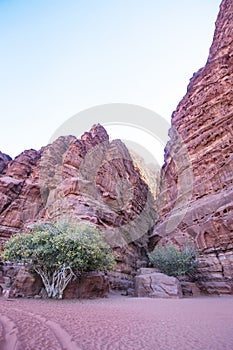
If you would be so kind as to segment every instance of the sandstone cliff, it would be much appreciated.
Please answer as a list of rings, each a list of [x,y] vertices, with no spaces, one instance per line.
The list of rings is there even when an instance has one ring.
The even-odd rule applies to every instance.
[[[105,129],[99,125],[95,125],[90,131],[85,133],[80,140],[73,136],[60,137],[54,142],[38,151],[28,149],[13,160],[1,154],[0,193],[0,243],[2,243],[13,234],[20,232],[38,220],[72,219],[89,221],[104,229],[107,239],[115,251],[118,263],[112,283],[120,286],[123,277],[125,289],[132,286],[130,274],[143,264],[148,240],[148,233],[153,227],[155,215],[153,196],[135,168],[126,146],[119,140],[110,141]]]
[[[217,20],[215,34],[206,65],[195,74],[190,81],[186,94],[172,116],[172,127],[170,131],[170,140],[166,148],[165,163],[162,170],[162,176],[158,206],[160,213],[160,219],[155,228],[150,240],[151,249],[159,240],[159,244],[173,243],[179,246],[189,240],[193,241],[202,253],[200,261],[200,283],[203,289],[210,293],[233,293],[233,174],[233,51],[233,0],[223,0]]]

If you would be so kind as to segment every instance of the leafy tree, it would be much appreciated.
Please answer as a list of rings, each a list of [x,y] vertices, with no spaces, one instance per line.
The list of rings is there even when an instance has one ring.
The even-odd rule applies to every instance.
[[[172,246],[166,246],[164,247],[157,247],[150,253],[148,253],[149,260],[154,267],[158,268],[158,270],[170,276],[174,276],[175,277],[185,275],[189,275],[193,274],[196,270],[198,265],[197,261],[196,252],[192,247],[188,246],[183,250],[179,250]]]
[[[41,277],[47,293],[48,297],[62,299],[63,292],[70,281],[78,274],[89,271],[99,270],[103,271],[114,267],[114,257],[109,246],[105,242],[101,233],[96,227],[90,224],[79,224],[63,222],[58,224],[52,223],[40,223],[32,227],[32,233],[13,236],[5,245],[3,254],[4,260],[18,262],[30,263],[33,270],[37,272]]]

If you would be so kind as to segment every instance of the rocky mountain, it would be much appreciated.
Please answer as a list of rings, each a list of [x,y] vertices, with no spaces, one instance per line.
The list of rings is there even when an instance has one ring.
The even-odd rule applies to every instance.
[[[11,159],[11,157],[7,155],[2,153],[1,151],[0,153],[0,175],[3,172],[7,165],[7,164]]]
[[[1,153],[0,194],[0,240],[1,244],[13,234],[23,232],[35,222],[41,220],[71,219],[88,221],[104,229],[106,238],[114,249],[118,263],[112,283],[122,287],[121,280],[126,289],[132,285],[130,274],[143,264],[145,257],[148,239],[148,232],[152,230],[156,217],[153,197],[147,185],[141,178],[134,166],[126,146],[119,140],[110,141],[106,131],[101,125],[95,125],[89,132],[85,132],[80,139],[70,136],[59,137],[56,141],[38,151],[28,149],[13,160]]]
[[[165,164],[163,165],[158,207],[160,218],[150,238],[150,245],[152,249],[155,244],[163,245],[169,242],[182,247],[188,241],[194,242],[196,246],[201,252],[199,281],[203,290],[209,293],[233,293],[233,88],[233,0],[223,0],[216,23],[216,28],[213,41],[205,67],[194,74],[188,86],[187,92],[172,116],[172,126],[170,130],[170,140],[166,148]]]
[[[151,173],[142,173],[143,164],[140,159],[136,158],[137,170],[134,166],[132,159],[125,145],[119,140],[110,141],[104,128],[100,125],[96,125],[79,139],[73,136],[64,136],[39,151],[27,150],[13,160],[8,156],[0,152],[0,245],[13,234],[27,230],[30,225],[39,220],[75,219],[91,222],[104,229],[107,239],[113,248],[117,259],[117,267],[111,278],[112,287],[129,291],[133,286],[133,277],[137,269],[146,265],[146,250],[151,250],[157,245],[171,244],[181,247],[191,243],[200,251],[198,283],[202,291],[211,294],[233,294],[233,127],[233,0],[222,0],[213,41],[205,67],[201,68],[191,79],[186,94],[173,114],[171,128],[169,132],[170,138],[165,150],[165,163],[162,169],[159,190],[159,195],[155,209],[153,195],[140,175],[151,180]]]

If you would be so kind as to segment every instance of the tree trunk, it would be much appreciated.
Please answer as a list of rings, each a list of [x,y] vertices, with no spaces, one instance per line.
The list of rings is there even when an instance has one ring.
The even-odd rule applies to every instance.
[[[63,293],[66,287],[71,280],[76,277],[71,267],[67,266],[69,267],[60,267],[53,271],[48,271],[42,267],[38,267],[34,270],[41,276],[43,284],[44,284],[47,294],[49,298],[62,299]]]

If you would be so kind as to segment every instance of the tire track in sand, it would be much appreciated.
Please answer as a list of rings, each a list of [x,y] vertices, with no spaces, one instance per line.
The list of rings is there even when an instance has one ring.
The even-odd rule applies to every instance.
[[[0,349],[3,350],[76,350],[81,350],[73,339],[71,335],[62,328],[61,325],[42,316],[28,311],[18,309],[14,307],[5,309],[4,311],[1,306],[1,314],[5,311],[3,315],[0,316],[0,322],[3,327],[3,338],[0,342]],[[36,330],[36,338],[35,335],[35,328]]]
[[[0,322],[2,326],[2,335],[0,343],[0,349],[3,350],[17,350],[19,349],[18,336],[17,328],[14,322],[9,318],[4,315],[0,315]]]

